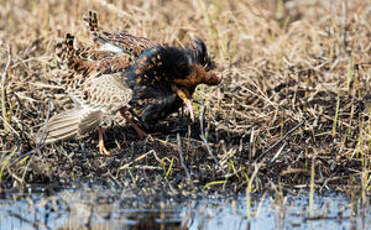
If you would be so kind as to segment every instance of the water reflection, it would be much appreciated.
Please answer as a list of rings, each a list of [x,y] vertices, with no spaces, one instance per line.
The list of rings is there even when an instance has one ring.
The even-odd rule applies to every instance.
[[[0,200],[0,229],[54,229],[67,230],[78,229],[101,229],[105,230],[118,229],[162,229],[166,230],[187,229],[302,229],[371,229],[371,209],[369,204],[362,210],[359,203],[352,203],[343,196],[339,195],[317,197],[314,204],[313,215],[309,217],[309,197],[304,195],[296,196],[289,196],[279,199],[265,195],[254,198],[248,211],[245,197],[217,199],[205,199],[182,201],[149,199],[126,195],[115,195],[99,192],[80,191],[64,191],[49,197],[42,194],[33,194],[28,196],[15,194]]]

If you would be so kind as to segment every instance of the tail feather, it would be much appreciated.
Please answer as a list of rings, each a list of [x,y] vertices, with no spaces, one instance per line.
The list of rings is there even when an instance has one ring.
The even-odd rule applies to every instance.
[[[94,111],[87,109],[80,108],[76,108],[56,115],[51,118],[45,126],[40,129],[36,136],[36,143],[41,143],[47,144],[66,139],[74,137],[74,136],[84,134],[93,129],[99,125],[101,121],[103,116],[101,111]]]
[[[215,63],[214,63],[209,55],[206,44],[204,42],[201,38],[197,37],[192,43],[191,47],[185,49],[185,51],[190,58],[192,64],[199,64],[204,67],[204,68],[207,72],[215,68]]]
[[[56,62],[59,68],[62,69],[68,69],[67,65],[67,61],[68,57],[67,56],[67,52],[65,42],[63,39],[59,39],[56,41],[55,50],[55,54]]]
[[[94,32],[98,31],[98,20],[97,13],[94,11],[89,11],[88,14],[83,16],[83,21],[84,21],[86,26],[90,32]]]
[[[71,34],[67,33],[65,38],[63,39],[58,39],[56,44],[55,47],[55,55],[58,67],[61,69],[65,69],[66,70],[71,69],[72,64],[68,63],[73,59],[75,52],[77,52],[78,51],[74,49],[74,38]]]

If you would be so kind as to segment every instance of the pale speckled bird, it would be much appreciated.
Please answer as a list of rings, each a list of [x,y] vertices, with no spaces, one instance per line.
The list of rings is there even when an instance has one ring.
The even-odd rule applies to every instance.
[[[100,70],[101,65],[89,65],[89,68],[78,73],[73,71],[61,77],[60,85],[71,98],[74,103],[74,108],[56,115],[51,118],[40,130],[36,136],[37,143],[44,143],[46,144],[65,139],[78,135],[83,135],[99,126],[99,143],[98,145],[100,154],[110,155],[110,152],[105,149],[104,145],[102,128],[100,126],[101,122],[112,117],[116,112],[120,111],[121,115],[126,118],[125,111],[128,104],[132,97],[132,91],[128,86],[125,81],[122,80],[121,73],[116,73],[106,74]],[[79,57],[74,57],[75,51],[73,48],[73,41],[74,37],[67,33],[66,39],[62,45],[56,46],[62,48],[69,54],[65,55],[72,60]],[[138,133],[143,132],[134,123],[134,127]]]
[[[122,80],[133,90],[132,99],[130,103],[135,115],[145,124],[155,122],[166,117],[170,114],[176,112],[185,103],[193,121],[192,96],[198,84],[217,85],[222,80],[213,73],[207,71],[211,62],[209,58],[206,46],[201,39],[196,39],[190,48],[182,48],[172,47],[165,45],[160,45],[145,38],[132,35],[125,32],[109,32],[100,30],[98,26],[98,20],[95,12],[90,12],[84,19],[96,45],[95,47],[80,47],[74,50],[72,36],[66,38],[66,44],[57,44],[57,60],[61,67],[73,72],[76,75],[82,75],[86,76],[97,72],[103,74],[108,74],[121,73]],[[148,135],[138,128],[130,119],[126,118],[133,128],[137,131],[138,135],[142,137]]]

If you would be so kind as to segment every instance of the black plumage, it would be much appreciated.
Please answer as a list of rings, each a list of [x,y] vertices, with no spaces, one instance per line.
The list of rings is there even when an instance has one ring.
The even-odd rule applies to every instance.
[[[145,50],[127,72],[123,73],[123,78],[128,84],[133,91],[133,95],[131,105],[141,111],[140,118],[146,123],[164,118],[170,114],[176,111],[185,103],[193,116],[191,105],[192,96],[198,84],[205,83],[211,85],[219,84],[220,80],[215,74],[206,72],[204,68],[208,63],[208,59],[206,47],[200,39],[199,48],[194,49],[163,46],[156,46],[153,48]]]

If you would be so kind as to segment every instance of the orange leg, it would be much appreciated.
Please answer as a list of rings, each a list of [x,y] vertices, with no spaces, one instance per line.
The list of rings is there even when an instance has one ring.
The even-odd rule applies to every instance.
[[[126,117],[125,110],[123,107],[121,110],[120,108],[120,113],[127,121],[136,131],[138,135],[142,138],[148,136],[148,134],[141,129],[127,116]]]
[[[103,137],[103,132],[101,127],[99,127],[99,141],[98,143],[99,151],[101,155],[111,155],[111,153],[105,149]]]

